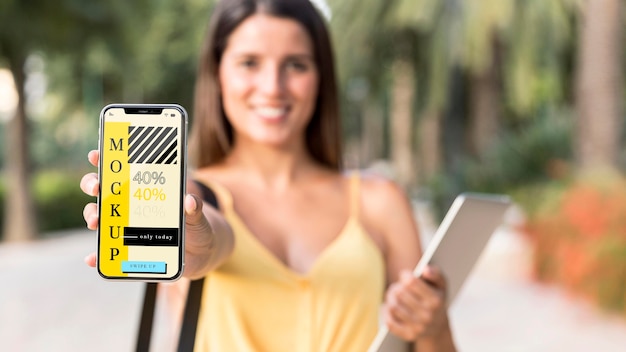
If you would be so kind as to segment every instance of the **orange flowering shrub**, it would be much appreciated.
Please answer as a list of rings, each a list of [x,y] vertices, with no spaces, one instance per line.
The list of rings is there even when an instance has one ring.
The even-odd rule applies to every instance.
[[[538,280],[557,284],[562,286],[575,295],[587,298],[608,309],[626,313],[626,181],[622,176],[614,175],[597,176],[581,178],[559,187],[557,192],[545,192],[548,196],[544,199],[540,199],[537,208],[529,215],[525,229],[535,245],[534,272]]]

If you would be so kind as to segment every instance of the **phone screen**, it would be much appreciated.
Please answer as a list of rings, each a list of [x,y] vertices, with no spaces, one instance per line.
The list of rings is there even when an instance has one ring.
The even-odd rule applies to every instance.
[[[182,273],[184,247],[183,238],[184,230],[183,197],[185,193],[186,143],[186,129],[187,119],[185,110],[177,105],[137,105],[119,106],[106,106],[101,113],[100,138],[100,160],[99,175],[100,179],[98,245],[98,272],[106,279],[158,280],[176,280]]]

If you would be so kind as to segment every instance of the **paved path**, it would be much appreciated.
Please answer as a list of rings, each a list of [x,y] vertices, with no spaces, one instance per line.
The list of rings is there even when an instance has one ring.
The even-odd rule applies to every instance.
[[[0,244],[0,351],[132,351],[143,285],[136,283],[111,283],[101,280],[93,269],[86,267],[82,261],[83,256],[95,247],[95,239],[92,233],[82,230],[68,232],[53,238],[25,244]],[[564,351],[626,351],[626,321],[601,314],[585,303],[573,299],[556,289],[535,284],[528,279],[528,245],[514,233],[502,230],[495,234],[469,280],[450,309],[451,321],[459,350],[471,352]]]
[[[527,244],[515,233],[500,231],[495,234],[469,280],[450,309],[450,319],[460,351],[493,352],[551,352],[555,351],[582,352],[594,351],[611,352],[626,351],[626,320],[600,312],[588,303],[570,296],[555,287],[538,284],[529,279],[529,270],[530,258]]]
[[[83,257],[96,248],[95,235],[83,230],[32,243],[0,245],[0,351],[131,351],[134,343],[132,337],[137,325],[142,287],[140,283],[109,283],[99,278],[97,272],[83,264]]]

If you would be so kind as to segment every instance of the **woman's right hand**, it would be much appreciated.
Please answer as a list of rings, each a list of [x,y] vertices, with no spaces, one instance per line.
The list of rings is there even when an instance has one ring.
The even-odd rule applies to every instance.
[[[226,259],[232,251],[234,246],[234,239],[231,228],[217,210],[209,206],[203,206],[203,202],[197,195],[187,194],[184,199],[185,217],[185,271],[184,276],[194,279],[203,276],[210,270],[214,268]],[[91,196],[97,197],[99,190],[99,181],[97,173],[88,173],[81,178],[80,186],[83,192]],[[91,230],[96,230],[99,222],[97,204],[93,202],[86,205],[83,211],[83,216],[87,226]],[[100,154],[98,150],[91,150],[88,155],[89,162],[94,166],[98,167]],[[96,253],[94,252],[85,257],[85,262],[92,267],[96,267]]]
[[[89,173],[84,175],[80,183],[81,190],[88,195],[98,197],[99,187],[98,173]],[[88,229],[93,230],[97,230],[98,223],[97,204],[94,202],[88,204],[84,207],[83,216]],[[88,153],[88,161],[94,166],[98,167],[99,157],[99,151],[93,150]],[[85,261],[90,267],[95,267],[96,263],[96,253],[94,252],[85,257]]]

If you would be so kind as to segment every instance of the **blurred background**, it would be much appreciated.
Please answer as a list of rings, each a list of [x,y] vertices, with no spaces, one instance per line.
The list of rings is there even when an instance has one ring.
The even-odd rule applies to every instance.
[[[340,84],[346,166],[374,170],[394,178],[411,196],[425,237],[434,230],[454,197],[465,191],[509,194],[516,204],[491,241],[468,284],[451,309],[451,318],[461,351],[551,351],[555,349],[621,351],[626,345],[626,166],[624,131],[625,5],[619,0],[326,0],[328,9]],[[191,111],[197,59],[213,0],[56,1],[30,0],[0,0],[0,254],[0,351],[132,350],[142,285],[104,283],[81,260],[95,245],[94,235],[83,229],[82,208],[89,200],[78,187],[82,174],[95,171],[86,161],[87,151],[97,148],[98,114],[106,103],[179,103]]]

